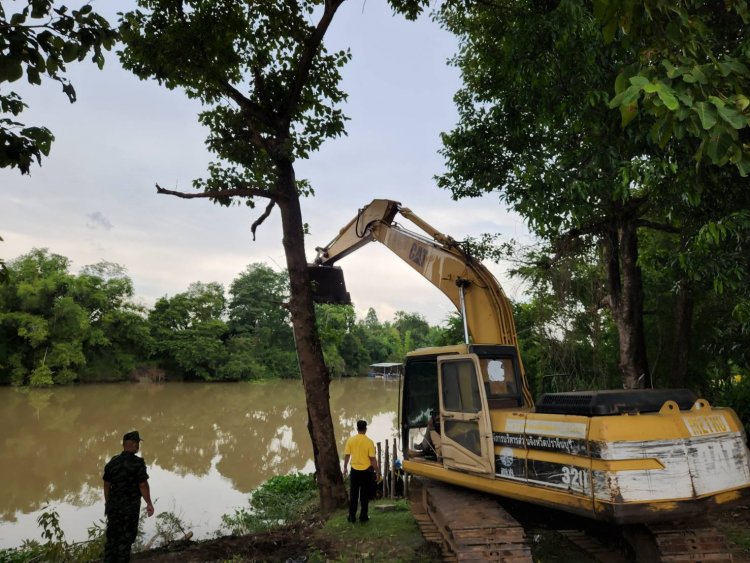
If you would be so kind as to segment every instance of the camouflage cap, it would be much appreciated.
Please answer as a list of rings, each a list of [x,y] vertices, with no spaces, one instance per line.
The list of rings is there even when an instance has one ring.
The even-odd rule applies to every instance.
[[[142,440],[139,435],[139,431],[133,431],[126,433],[123,437],[123,441],[127,440],[138,441],[138,442],[142,441]]]

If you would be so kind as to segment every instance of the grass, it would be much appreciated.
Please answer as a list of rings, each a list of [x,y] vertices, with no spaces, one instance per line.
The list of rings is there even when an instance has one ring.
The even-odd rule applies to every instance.
[[[328,520],[318,534],[323,543],[330,543],[336,551],[339,558],[333,561],[360,562],[420,562],[441,561],[440,554],[436,546],[425,541],[410,511],[408,503],[402,500],[390,501],[386,499],[370,502],[370,520],[365,524],[347,522],[347,511],[338,511]],[[395,505],[395,510],[382,512],[377,507],[381,505]],[[323,559],[313,557],[310,561],[331,561],[329,553],[327,558],[320,554],[316,554]]]
[[[727,521],[725,520],[722,525],[722,531],[724,532],[731,543],[746,556],[750,556],[750,529],[746,521],[740,520],[736,523]]]

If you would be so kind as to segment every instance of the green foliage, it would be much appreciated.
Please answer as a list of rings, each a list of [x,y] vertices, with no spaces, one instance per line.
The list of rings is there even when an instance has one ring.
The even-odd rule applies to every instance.
[[[53,385],[54,383],[52,375],[52,370],[46,365],[42,365],[33,370],[30,377],[29,385],[33,387],[48,387]]]
[[[227,343],[230,355],[223,369],[223,377],[229,379],[249,379],[287,377],[298,377],[298,367],[287,305],[289,297],[288,277],[285,271],[277,272],[266,265],[256,263],[248,266],[230,285],[228,311],[229,318],[228,325],[231,335]]]
[[[522,357],[531,388],[538,393],[618,387],[617,358],[617,333],[611,317],[600,305],[604,282],[603,275],[594,255],[581,254],[561,261],[549,268],[548,256],[544,249],[527,252],[513,274],[521,278],[529,285],[527,301],[512,304]]]
[[[145,364],[165,371],[170,379],[216,380],[232,381],[299,377],[299,367],[286,303],[289,297],[286,272],[276,272],[264,264],[251,264],[230,285],[228,300],[220,283],[194,283],[184,292],[158,299],[150,312],[133,304],[133,286],[123,267],[106,262],[83,267],[78,275],[71,273],[69,259],[43,250],[35,250],[9,263],[9,280],[0,290],[0,384],[25,385],[43,387],[77,382],[123,380]],[[450,321],[452,328],[431,327],[420,315],[399,311],[394,321],[381,323],[372,309],[364,320],[357,321],[352,306],[320,305],[317,316],[324,355],[330,372],[335,375],[365,374],[370,363],[400,360],[413,347],[460,343],[461,320],[455,316]]]
[[[37,520],[44,543],[33,540],[26,540],[20,548],[0,550],[0,561],[7,563],[30,563],[38,561],[43,561],[51,563],[87,563],[101,560],[106,539],[105,533],[106,529],[103,522],[95,523],[88,530],[88,540],[83,542],[70,543],[65,540],[64,533],[60,526],[59,516],[55,508],[43,511]]]
[[[156,534],[159,539],[161,545],[165,545],[181,539],[185,537],[189,530],[189,526],[184,523],[179,516],[172,512],[162,512],[156,515]]]
[[[0,382],[18,385],[28,383],[38,387],[87,379],[89,370],[105,359],[113,377],[121,378],[134,368],[137,356],[143,357],[150,345],[145,320],[139,307],[132,304],[132,283],[119,266],[104,263],[85,268],[79,277],[69,272],[69,259],[37,249],[8,263],[8,280],[0,288]]]
[[[668,319],[678,317],[677,287],[690,288],[685,306],[703,314],[708,291],[719,292],[729,283],[737,306],[732,323],[737,335],[744,329],[740,319],[748,301],[739,279],[746,279],[746,235],[725,238],[708,253],[704,233],[715,239],[748,204],[746,184],[740,176],[746,166],[747,125],[745,49],[747,30],[744,4],[675,3],[659,0],[646,5],[624,1],[585,3],[566,1],[551,4],[534,2],[444,3],[439,20],[460,37],[460,50],[452,62],[461,69],[464,85],[455,97],[461,121],[443,139],[448,171],[437,180],[458,199],[493,192],[527,220],[532,231],[548,246],[545,259],[549,269],[585,254],[597,261],[602,274],[598,304],[609,309],[621,338],[620,365],[629,384],[635,371],[669,365],[668,355],[676,356],[671,342],[691,320],[688,315],[679,326]],[[660,264],[654,268],[639,255],[645,242]],[[658,317],[645,318],[646,304],[659,309]],[[729,319],[714,316],[714,327],[726,326]],[[647,240],[649,228],[668,235]],[[704,159],[696,169],[695,158]]]
[[[206,144],[219,160],[209,166],[209,178],[194,181],[195,188],[209,192],[237,186],[250,186],[256,195],[275,192],[276,164],[279,159],[307,158],[326,139],[344,134],[345,117],[338,107],[347,97],[338,87],[339,70],[350,58],[348,51],[328,53],[322,44],[312,53],[305,52],[317,40],[310,17],[318,2],[307,0],[278,4],[266,2],[243,3],[194,0],[175,2],[160,0],[139,0],[138,9],[122,15],[120,30],[127,48],[120,54],[124,67],[142,78],[154,78],[169,89],[182,88],[190,98],[200,99],[205,108],[199,119],[210,131]],[[217,203],[230,206],[232,199],[219,197]],[[333,14],[340,3],[334,1],[329,7]]]
[[[69,63],[83,60],[88,56],[101,69],[104,63],[103,51],[111,49],[116,39],[116,33],[104,18],[93,11],[91,4],[85,4],[79,9],[70,10],[64,5],[55,5],[54,0],[26,0],[12,4],[15,12],[7,11],[11,4],[5,3],[0,9],[0,84],[16,82],[25,75],[29,84],[40,85],[43,77],[59,82],[64,93],[72,104],[76,99],[75,90],[65,75]],[[18,94],[5,88],[0,97],[0,168],[18,168],[22,174],[28,174],[34,159],[41,165],[41,158],[48,155],[55,136],[45,127],[27,126],[15,120],[27,106]]]
[[[750,173],[750,149],[747,143],[747,134],[750,123],[750,53],[748,49],[750,14],[746,3],[737,1],[720,3],[655,1],[646,5],[622,0],[610,1],[597,0],[593,3],[595,16],[603,28],[604,37],[609,44],[617,48],[623,62],[621,70],[614,81],[614,95],[608,106],[620,110],[623,127],[634,129],[638,135],[647,135],[653,143],[663,148],[669,143],[691,137],[699,141],[694,156],[699,161],[706,159],[717,166],[734,165],[742,177]]]
[[[229,330],[223,319],[225,312],[225,300],[223,287],[217,283],[205,284],[198,282],[190,285],[187,291],[170,298],[165,297],[158,300],[149,316],[152,337],[154,338],[156,358],[189,378],[208,380],[215,379],[219,368],[226,361],[226,350],[223,342]]]
[[[283,476],[276,476],[263,483],[251,495],[249,509],[241,508],[235,510],[234,514],[222,516],[223,527],[236,535],[265,531],[303,518],[308,515],[315,506],[317,495],[317,485],[313,474],[305,474],[297,473]]]
[[[722,377],[715,375],[709,382],[709,387],[707,390],[707,395],[711,403],[718,406],[724,406],[732,408],[738,416],[748,436],[750,436],[750,374],[746,371],[742,374],[734,373],[730,370],[731,375]]]

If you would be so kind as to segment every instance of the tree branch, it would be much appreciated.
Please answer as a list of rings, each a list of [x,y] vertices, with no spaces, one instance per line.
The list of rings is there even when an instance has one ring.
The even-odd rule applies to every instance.
[[[265,220],[270,214],[272,210],[275,205],[275,202],[272,198],[267,205],[266,208],[261,216],[252,223],[251,229],[253,237],[253,241],[255,241],[255,234],[256,230]]]
[[[214,199],[229,197],[259,197],[271,199],[273,202],[273,197],[270,193],[263,189],[247,187],[239,188],[225,189],[214,191],[207,191],[195,193],[190,193],[165,189],[160,187],[157,182],[156,187],[157,193],[162,194],[171,195],[185,199],[204,198],[216,198]]]
[[[324,12],[313,33],[306,43],[298,62],[296,75],[288,97],[285,109],[285,114],[286,121],[289,121],[294,110],[299,103],[303,87],[307,83],[309,74],[313,61],[322,42],[324,36],[337,10],[344,0],[326,0]]]
[[[636,221],[636,227],[644,227],[656,230],[674,234],[680,234],[682,230],[670,224],[660,223],[655,222],[644,219],[640,219]]]

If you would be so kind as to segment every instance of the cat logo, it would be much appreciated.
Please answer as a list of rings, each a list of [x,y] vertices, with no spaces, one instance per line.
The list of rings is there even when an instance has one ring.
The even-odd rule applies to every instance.
[[[409,259],[421,267],[425,266],[424,265],[427,254],[427,250],[416,242],[412,244],[409,253]]]

